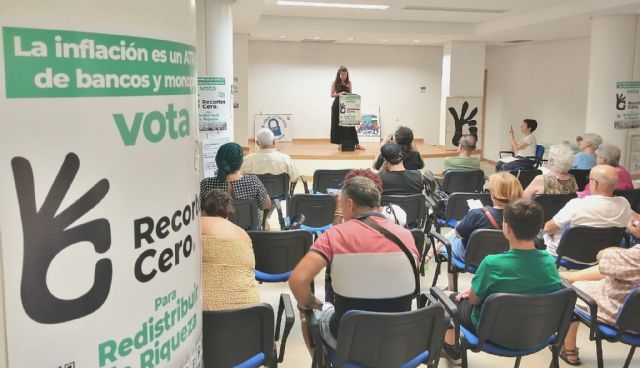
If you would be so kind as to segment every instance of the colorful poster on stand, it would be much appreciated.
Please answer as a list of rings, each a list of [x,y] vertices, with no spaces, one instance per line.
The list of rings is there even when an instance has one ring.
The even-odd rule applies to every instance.
[[[380,142],[381,134],[380,116],[379,111],[375,113],[362,113],[362,123],[356,128],[358,136],[359,142]]]
[[[277,141],[285,141],[289,142],[292,141],[293,135],[293,114],[256,114],[254,117],[254,123],[255,135],[260,130],[264,128],[268,128],[273,132],[274,136]]]
[[[614,122],[614,129],[627,129],[640,128],[640,81],[625,81],[616,83],[616,114]]]
[[[2,112],[0,142],[0,239],[8,361],[3,367],[201,368],[202,305],[198,183],[194,154],[197,138],[195,31],[195,7],[192,2],[160,1],[155,0],[94,2],[89,7],[84,0],[12,2],[8,12],[0,12],[0,108]]]
[[[342,95],[339,98],[339,126],[353,126],[357,127],[361,124],[362,120],[361,111],[361,99],[360,95],[352,94]]]
[[[230,87],[226,84],[225,78],[215,77],[198,77],[198,98],[199,120],[199,128],[200,132],[205,133],[209,136],[221,136],[230,137],[231,123],[231,100]]]

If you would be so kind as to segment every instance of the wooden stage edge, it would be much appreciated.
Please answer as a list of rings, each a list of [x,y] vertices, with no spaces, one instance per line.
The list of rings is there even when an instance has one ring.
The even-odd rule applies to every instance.
[[[363,151],[359,150],[352,152],[342,152],[337,149],[338,145],[330,144],[328,139],[294,139],[294,142],[277,142],[276,147],[279,151],[287,154],[294,159],[317,160],[374,160],[378,155],[380,151],[381,143],[361,143],[366,150]],[[447,150],[444,146],[436,145],[426,144],[421,140],[416,140],[416,145],[423,159],[448,157],[457,155],[456,150]],[[248,149],[245,153],[256,152],[259,148],[251,139]],[[473,154],[480,154],[481,150],[476,150]]]

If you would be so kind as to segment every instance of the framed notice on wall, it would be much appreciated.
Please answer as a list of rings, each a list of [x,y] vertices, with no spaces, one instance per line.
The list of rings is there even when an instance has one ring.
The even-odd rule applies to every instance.
[[[629,150],[628,167],[627,165],[628,170],[631,175],[635,175],[640,174],[640,135],[635,134],[629,137]]]

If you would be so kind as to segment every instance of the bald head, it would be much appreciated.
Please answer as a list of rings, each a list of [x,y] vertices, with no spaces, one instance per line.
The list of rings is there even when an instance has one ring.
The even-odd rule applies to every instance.
[[[618,182],[618,174],[616,168],[609,165],[597,165],[592,168],[590,174],[590,178],[594,179],[597,183],[595,192],[593,186],[590,187],[593,194],[608,195],[612,195],[617,182]]]

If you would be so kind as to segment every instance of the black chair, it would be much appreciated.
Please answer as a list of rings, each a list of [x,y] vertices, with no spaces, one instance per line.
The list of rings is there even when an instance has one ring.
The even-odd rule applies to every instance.
[[[313,193],[322,193],[326,194],[328,189],[339,189],[341,184],[344,180],[345,175],[351,170],[349,169],[343,169],[333,170],[323,169],[319,169],[314,171],[312,187]]]
[[[228,220],[245,230],[259,230],[262,228],[260,222],[258,205],[254,199],[249,199],[245,200],[233,200],[232,202],[235,212],[229,216]]]
[[[581,226],[575,226],[564,231],[557,248],[557,252],[556,263],[558,267],[562,266],[568,269],[582,269],[587,268],[597,263],[596,256],[600,251],[609,247],[615,247],[620,246],[625,233],[625,228],[597,228]]]
[[[478,193],[482,192],[485,180],[484,172],[481,170],[448,170],[444,172],[443,181],[440,189],[448,194],[460,192],[467,193]]]
[[[598,320],[597,316],[598,312],[598,306],[594,299],[582,290],[575,288],[578,297],[586,303],[589,307],[589,313],[576,307],[573,316],[590,328],[589,339],[596,342],[598,368],[604,368],[602,345],[603,340],[613,343],[618,342],[631,346],[631,347],[623,368],[628,368],[631,363],[636,347],[640,347],[640,288],[634,289],[627,297],[618,314],[615,325],[606,324]]]
[[[257,281],[266,282],[287,282],[291,272],[308,251],[312,243],[312,236],[309,232],[302,230],[291,230],[289,231],[249,231],[248,234],[251,238],[255,257],[255,273]]]
[[[468,200],[480,200],[483,206],[492,206],[493,202],[489,193],[452,193],[448,198],[446,207],[445,209],[444,218],[440,218],[434,221],[434,224],[437,232],[440,232],[442,227],[449,227],[454,228],[459,220],[460,220],[466,215],[469,210]]]
[[[202,339],[204,368],[234,367],[253,368],[264,366],[275,367],[278,363],[283,361],[285,340],[281,344],[281,354],[279,358],[275,352],[274,342],[279,340],[278,332],[274,335],[274,316],[272,307],[267,304],[259,304],[254,306],[235,310],[215,311],[203,311],[203,334]],[[294,313],[291,300],[287,297],[286,318],[286,323],[290,323],[289,330],[293,324]],[[276,331],[280,329],[278,324]]]
[[[277,175],[267,174],[256,175],[265,187],[273,204],[270,209],[263,211],[262,229],[266,228],[266,223],[274,209],[277,211],[280,227],[284,231],[284,218],[281,207],[280,201],[285,201],[292,196],[295,189],[295,185],[297,182],[292,185],[288,174],[285,173]]]
[[[437,367],[446,328],[449,322],[449,318],[445,316],[444,309],[440,304],[436,303],[427,307],[408,312],[394,313],[383,313],[359,311],[348,311],[343,317],[340,323],[340,329],[335,352],[323,343],[319,331],[318,321],[312,313],[307,313],[311,335],[316,349],[312,367],[336,367],[340,368],[371,367],[417,367],[424,363],[430,367]]]
[[[515,368],[519,367],[522,357],[537,352],[551,345],[552,355],[551,367],[559,368],[558,354],[563,343],[569,326],[576,299],[576,292],[570,288],[565,288],[550,294],[538,295],[525,295],[498,293],[490,295],[484,302],[476,332],[473,333],[460,324],[460,318],[457,307],[439,288],[431,287],[431,294],[440,301],[450,315],[454,324],[456,340],[456,346],[460,349],[462,357],[462,368],[468,368],[467,350],[478,352],[482,351],[494,355],[516,358]]]
[[[537,175],[542,175],[542,171],[538,169],[534,169],[530,170],[510,170],[509,173],[517,177],[524,190],[525,190]]]
[[[439,276],[442,263],[447,262],[447,270],[453,279],[453,290],[458,292],[458,277],[460,272],[467,272],[475,274],[478,267],[487,255],[504,253],[509,250],[509,245],[508,241],[504,236],[501,230],[489,229],[479,229],[473,231],[468,240],[464,260],[458,258],[452,255],[451,245],[446,237],[436,232],[432,232],[428,235],[431,241],[433,247],[434,257],[436,264],[432,286],[436,286],[437,280]],[[435,248],[436,242],[442,242],[446,248],[448,256],[436,253]]]
[[[585,187],[589,182],[590,169],[572,169],[567,172],[572,175],[573,175],[576,181],[578,187],[578,191],[583,191]]]
[[[325,194],[294,194],[287,203],[287,216],[290,218],[299,213],[303,214],[305,218],[304,224],[300,228],[310,231],[314,233],[323,231],[330,227],[333,221],[336,205],[334,196]]]
[[[531,160],[531,163],[534,168],[538,168],[542,166],[542,164],[545,160],[543,159],[545,151],[545,150],[544,146],[540,145],[536,145],[535,156],[528,156],[524,158]],[[516,153],[513,151],[499,151],[499,157],[502,158],[504,153],[505,154],[509,154],[513,157]]]
[[[428,205],[425,196],[422,194],[414,194],[410,195],[385,195],[381,196],[381,205],[386,206],[394,204],[402,208],[406,214],[406,224],[411,228],[424,228],[425,223],[428,212]]]
[[[624,197],[628,200],[631,207],[635,212],[640,212],[640,189],[634,189],[632,190],[615,190],[614,193],[615,196],[620,196]]]
[[[572,199],[576,198],[578,196],[574,193],[569,194],[543,194],[534,196],[534,201],[538,202],[542,206],[544,213],[544,220],[541,226],[543,227],[546,222],[550,220]]]

